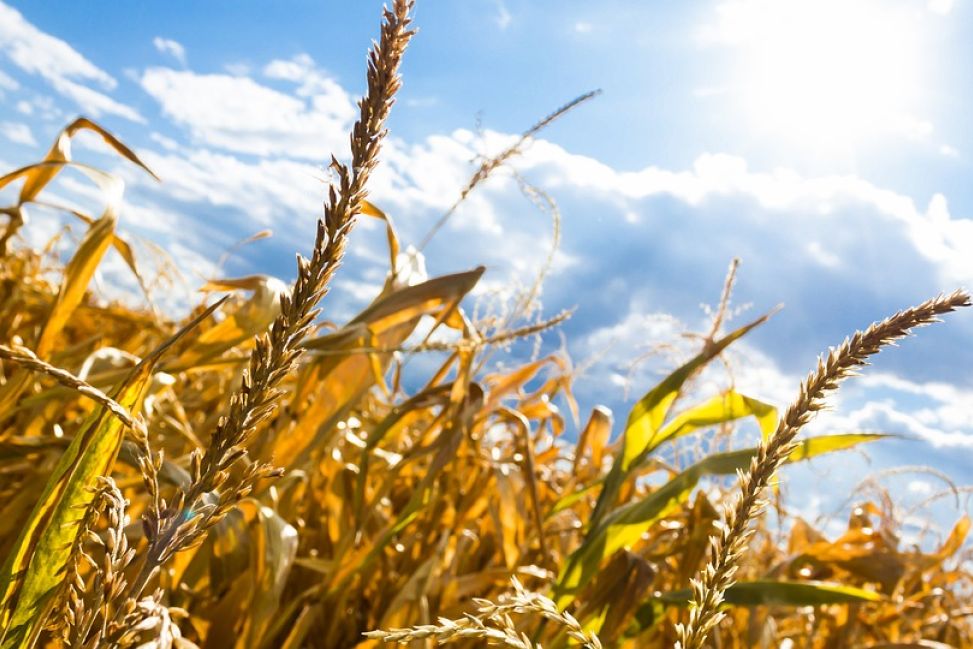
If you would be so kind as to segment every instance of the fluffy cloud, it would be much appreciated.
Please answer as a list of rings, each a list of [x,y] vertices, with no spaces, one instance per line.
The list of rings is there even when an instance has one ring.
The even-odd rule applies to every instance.
[[[182,65],[186,65],[186,54],[184,46],[180,43],[174,40],[156,36],[153,40],[153,44],[157,51],[161,53],[172,57]]]
[[[290,59],[274,59],[263,68],[263,75],[269,79],[285,81],[297,85],[296,95],[302,97],[311,97],[315,99],[315,108],[329,111],[347,120],[357,113],[351,105],[349,97],[342,87],[324,71],[317,66],[312,58],[305,53],[297,55]]]
[[[159,195],[160,199],[167,196],[182,202],[232,208],[237,226],[242,230],[248,226],[259,227],[273,225],[284,230],[301,228],[300,238],[313,224],[313,220],[319,212],[323,189],[322,178],[325,172],[321,168],[294,160],[261,160],[251,163],[227,154],[204,149],[162,153],[144,151],[144,160],[165,181],[161,187],[138,175],[138,171],[125,171],[126,176],[145,190]]]
[[[566,329],[577,359],[600,358],[579,386],[584,402],[605,401],[623,413],[627,402],[690,352],[694,343],[680,336],[685,326],[704,331],[707,317],[697,309],[699,296],[716,296],[728,259],[739,254],[744,260],[738,294],[765,310],[784,299],[789,306],[763,329],[733,348],[738,361],[734,379],[740,389],[783,406],[818,353],[853,330],[907,302],[973,279],[973,221],[952,215],[943,196],[915,198],[850,175],[803,175],[787,169],[752,169],[742,157],[705,152],[686,168],[620,169],[540,139],[504,169],[474,191],[424,252],[432,275],[487,264],[480,296],[511,295],[510,286],[528,286],[544,263],[554,238],[552,222],[521,195],[521,179],[546,189],[560,204],[561,247],[543,293],[545,312],[578,305],[579,310]],[[171,123],[158,126],[139,153],[164,180],[161,187],[122,162],[115,167],[129,185],[123,228],[164,244],[190,272],[190,282],[214,272],[213,254],[257,230],[272,226],[277,236],[239,264],[246,271],[290,275],[293,248],[305,249],[324,195],[327,156],[345,153],[348,129],[356,113],[352,96],[306,54],[223,75],[155,66],[143,71],[138,80]],[[962,405],[972,398],[965,370],[973,361],[969,348],[950,344],[973,332],[968,319],[949,322],[953,338],[936,346],[947,351],[909,357],[896,354],[875,378],[855,384],[817,429],[882,428],[907,431],[941,446],[969,444],[973,425]],[[404,244],[419,241],[456,199],[481,156],[498,153],[517,137],[506,133],[457,130],[412,141],[389,139],[371,188],[371,198],[395,219]],[[384,278],[384,231],[373,219],[363,219],[354,234],[346,265],[328,305],[328,318],[339,319],[370,298]],[[629,374],[630,362],[654,343],[663,342],[662,353]],[[700,390],[715,390],[729,379],[717,370],[700,379]],[[115,82],[95,68],[71,77],[103,85]],[[921,373],[942,373],[937,384]],[[918,373],[906,375],[902,368],[911,364]]]
[[[925,209],[919,209],[911,197],[875,185],[857,176],[847,175],[807,177],[785,168],[764,172],[751,171],[743,158],[724,154],[704,154],[698,157],[690,170],[675,171],[652,166],[636,172],[618,171],[594,159],[572,154],[552,143],[542,141],[536,143],[517,165],[521,170],[538,172],[542,186],[599,194],[607,198],[612,196],[620,207],[655,197],[671,196],[693,207],[705,208],[706,204],[737,198],[748,198],[765,211],[791,221],[788,226],[798,225],[795,221],[817,220],[822,223],[844,218],[843,211],[849,207],[861,208],[885,221],[886,226],[908,239],[915,251],[939,269],[942,280],[959,283],[973,283],[973,258],[967,252],[973,248],[973,219],[952,217],[944,195],[934,193]],[[812,240],[801,245],[824,266],[837,267],[842,259],[833,246]]]
[[[5,54],[13,63],[26,72],[39,75],[49,80],[71,77],[93,81],[108,89],[115,88],[116,81],[108,74],[94,65],[64,41],[41,31],[25,20],[17,10],[3,3],[0,7],[0,43]]]
[[[116,101],[103,93],[81,84],[80,81],[91,82],[106,90],[113,90],[117,85],[116,79],[96,66],[64,41],[39,30],[25,19],[17,10],[0,2],[0,51],[15,65],[26,73],[40,76],[50,83],[55,90],[75,103],[90,115],[97,117],[106,114],[112,114],[137,122],[144,121],[137,111]]]
[[[338,84],[319,73],[304,77],[299,74],[301,64],[306,70],[310,64],[308,58],[296,61],[271,63],[267,68],[268,76],[274,79],[303,82],[295,94],[289,94],[259,83],[252,78],[222,74],[201,74],[164,68],[150,68],[141,75],[142,88],[159,102],[164,115],[188,129],[195,142],[233,152],[265,156],[279,156],[326,161],[332,153],[343,154],[347,147],[347,129],[356,112],[350,97]]]
[[[497,26],[502,30],[506,30],[511,25],[513,18],[504,0],[495,0],[496,13],[494,20]]]
[[[0,125],[0,133],[9,140],[15,143],[27,146],[36,146],[36,142],[29,126],[23,123],[3,122]]]
[[[19,89],[19,84],[17,81],[1,70],[0,71],[0,90],[14,91]]]
[[[103,93],[97,91],[68,79],[61,78],[52,81],[53,88],[64,96],[72,100],[77,104],[89,115],[96,118],[106,115],[116,115],[137,123],[145,123],[145,119],[135,110]]]
[[[931,11],[938,14],[945,15],[951,13],[955,6],[955,0],[927,0],[927,8]]]

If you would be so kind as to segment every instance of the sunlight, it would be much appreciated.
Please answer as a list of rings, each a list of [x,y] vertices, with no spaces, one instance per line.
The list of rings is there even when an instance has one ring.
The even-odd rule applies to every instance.
[[[725,44],[740,46],[742,55],[732,83],[742,108],[752,121],[750,127],[787,141],[821,149],[848,148],[891,134],[919,137],[927,134],[932,127],[916,115],[922,91],[919,36],[921,9],[911,5],[867,0],[850,2],[841,0],[759,0],[727,3],[720,7],[720,21],[713,36]]]

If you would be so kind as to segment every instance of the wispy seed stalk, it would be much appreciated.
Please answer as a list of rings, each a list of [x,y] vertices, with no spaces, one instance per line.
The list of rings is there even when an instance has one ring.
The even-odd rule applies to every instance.
[[[427,234],[423,238],[417,247],[420,252],[424,250],[429,243],[477,186],[487,179],[495,170],[502,166],[510,159],[520,154],[527,143],[540,132],[571,110],[601,94],[601,89],[591,91],[577,97],[543,118],[528,129],[510,146],[495,156],[483,159],[480,165],[461,191],[459,196],[446,212],[440,217]]]

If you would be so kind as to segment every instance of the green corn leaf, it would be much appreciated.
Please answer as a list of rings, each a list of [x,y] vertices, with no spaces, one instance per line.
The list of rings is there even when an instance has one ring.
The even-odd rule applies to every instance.
[[[85,511],[93,497],[93,488],[99,477],[109,475],[124,440],[125,428],[121,421],[103,407],[99,407],[89,417],[59,460],[20,535],[0,570],[0,649],[11,649],[32,646],[45,623],[59,591]],[[134,415],[138,415],[149,387],[156,364],[166,350],[221,305],[221,300],[206,310],[136,366],[111,396]]]
[[[777,427],[777,409],[773,406],[731,390],[721,394],[704,403],[689,409],[675,417],[656,435],[654,447],[664,442],[679,438],[701,429],[708,428],[723,423],[752,416],[756,419],[764,436],[769,436]]]
[[[766,315],[734,331],[706,348],[695,357],[672,373],[640,399],[633,408],[626,423],[622,468],[627,470],[640,456],[657,448],[665,439],[662,435],[663,425],[671,406],[679,394],[685,382],[710,361],[721,353],[731,344],[765,322],[770,316]]]
[[[726,591],[725,604],[743,606],[768,605],[796,607],[879,601],[881,596],[871,591],[824,582],[784,582],[758,581],[736,583]],[[626,637],[635,637],[653,627],[665,618],[666,606],[686,606],[692,595],[690,588],[677,591],[671,591],[649,599],[637,608],[632,623],[626,631]],[[883,649],[892,649],[893,645],[883,645]]]
[[[100,406],[89,418],[60,459],[0,573],[0,628],[4,629],[0,638],[0,649],[32,646],[49,613],[61,584],[86,509],[93,497],[92,489],[98,477],[109,474],[124,437],[124,427],[120,420]],[[134,414],[138,413],[151,379],[152,365],[143,363],[136,368],[112,397]]]
[[[731,344],[768,320],[771,314],[767,314],[732,332],[708,346],[690,361],[675,370],[642,397],[635,405],[630,413],[623,434],[623,451],[616,459],[607,477],[592,516],[591,527],[595,527],[614,504],[621,486],[633,470],[666,439],[663,435],[665,421],[672,405],[680,393],[685,382]]]
[[[739,582],[730,587],[725,594],[724,604],[738,606],[753,606],[764,605],[797,607],[880,601],[883,596],[874,592],[854,587],[831,583],[810,581],[806,582],[762,580]],[[692,592],[689,588],[661,594],[658,599],[666,604],[675,605],[687,605],[692,597]]]
[[[569,558],[559,577],[555,590],[555,600],[562,608],[572,601],[576,592],[585,586],[596,573],[603,560],[622,548],[634,544],[646,530],[677,508],[687,499],[702,477],[708,475],[733,475],[739,470],[746,470],[758,449],[752,448],[712,455],[683,471],[667,483],[644,498],[618,508],[608,515],[600,525],[589,533],[584,542]],[[788,457],[788,462],[802,461],[827,453],[843,450],[864,442],[873,441],[887,437],[880,434],[852,433],[808,438]]]

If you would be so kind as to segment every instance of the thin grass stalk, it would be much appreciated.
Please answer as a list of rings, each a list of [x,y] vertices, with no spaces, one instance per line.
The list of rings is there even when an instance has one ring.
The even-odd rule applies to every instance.
[[[133,430],[139,437],[143,437],[147,434],[144,422],[140,417],[133,416],[129,410],[100,390],[66,370],[54,366],[42,360],[34,354],[32,350],[22,346],[12,347],[0,344],[0,358],[10,361],[28,370],[46,375],[54,379],[60,384],[77,392],[100,404],[126,426]]]
[[[572,317],[574,310],[563,310],[557,314],[545,320],[475,339],[468,338],[455,341],[430,341],[422,342],[412,346],[397,345],[384,347],[357,347],[331,350],[325,349],[316,349],[313,353],[318,356],[347,356],[355,354],[419,353],[428,352],[447,352],[468,349],[479,349],[496,345],[502,345],[547,331],[563,323]]]
[[[723,324],[729,314],[729,304],[736,278],[737,273],[740,263],[740,259],[735,257],[731,261],[725,278],[720,300],[712,321],[711,328],[709,332],[704,339],[708,345],[713,345],[720,332]]]
[[[762,511],[765,504],[763,493],[781,465],[797,447],[795,439],[798,432],[816,412],[825,407],[825,397],[839,387],[839,383],[867,364],[867,359],[885,347],[907,336],[913,328],[936,322],[938,316],[972,304],[967,292],[957,291],[947,296],[939,296],[914,307],[904,310],[853,335],[818,361],[817,369],[809,374],[802,384],[796,401],[787,408],[774,434],[762,441],[747,473],[739,475],[739,491],[734,504],[726,509],[719,533],[711,539],[712,559],[692,582],[693,597],[688,623],[678,626],[677,649],[702,649],[710,632],[718,625],[724,614],[720,610],[726,590],[734,583],[734,577],[753,532],[750,524]]]
[[[579,96],[538,121],[523,133],[512,145],[495,156],[484,159],[461,191],[459,197],[437,221],[423,238],[417,247],[421,253],[477,186],[486,180],[493,172],[504,164],[511,158],[520,154],[525,144],[545,128],[575,108],[601,94],[601,90],[597,89]]]

